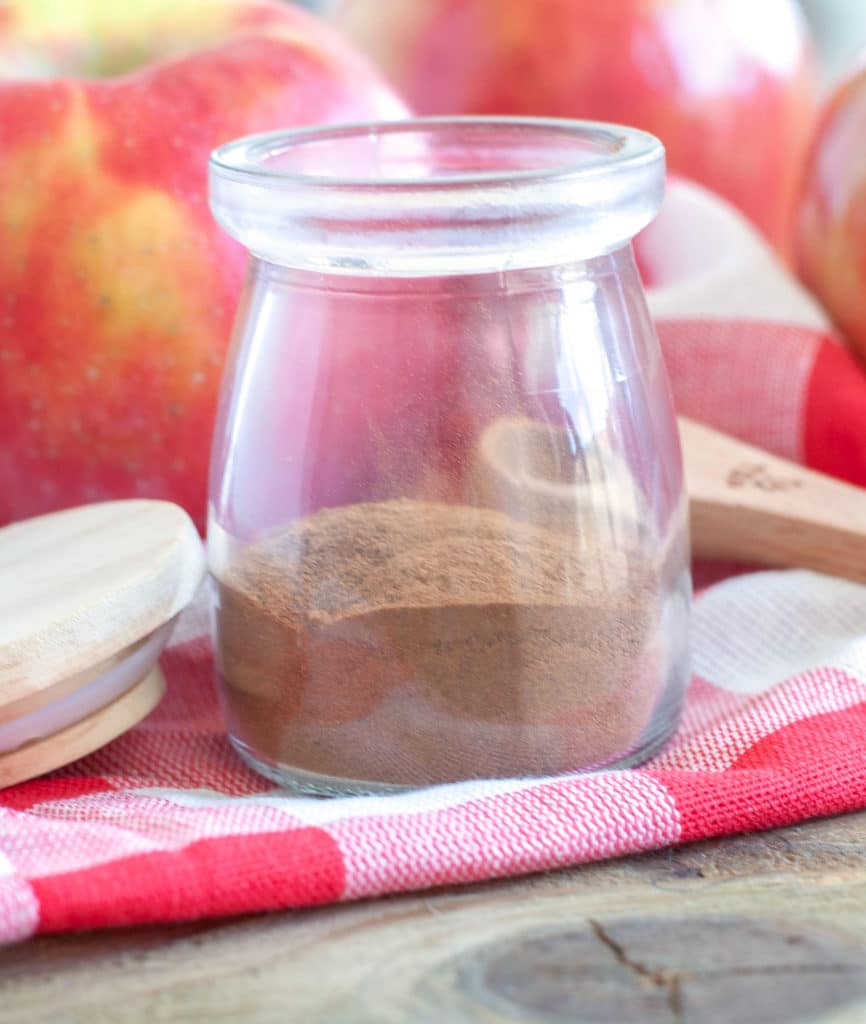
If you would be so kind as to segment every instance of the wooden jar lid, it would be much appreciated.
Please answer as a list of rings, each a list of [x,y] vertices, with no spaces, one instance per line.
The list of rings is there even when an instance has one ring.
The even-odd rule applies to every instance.
[[[0,786],[6,786],[57,767],[98,748],[134,724],[156,706],[164,686],[155,663],[170,634],[174,618],[192,599],[203,577],[205,562],[202,543],[188,515],[179,507],[166,502],[135,500],[96,504],[44,516],[0,529]]]

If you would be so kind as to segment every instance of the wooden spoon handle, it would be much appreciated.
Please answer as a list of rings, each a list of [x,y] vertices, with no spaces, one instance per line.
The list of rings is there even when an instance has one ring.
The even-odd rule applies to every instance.
[[[775,566],[808,568],[866,583],[866,490],[799,466],[682,417],[679,422],[690,508],[692,552],[694,556],[753,562]]]

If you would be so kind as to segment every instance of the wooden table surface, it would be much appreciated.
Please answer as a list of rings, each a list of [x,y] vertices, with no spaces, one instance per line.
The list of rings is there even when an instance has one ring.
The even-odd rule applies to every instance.
[[[563,1021],[650,1024],[866,1023],[866,817],[866,813],[517,880],[322,909],[182,926],[39,939],[0,953],[0,1021],[4,1024],[132,1022],[302,1022],[306,1024],[459,1024],[558,1024]]]

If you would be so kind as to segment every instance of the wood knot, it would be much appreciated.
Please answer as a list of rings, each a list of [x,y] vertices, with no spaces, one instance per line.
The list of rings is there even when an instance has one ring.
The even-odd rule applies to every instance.
[[[463,994],[502,1014],[502,1020],[536,1022],[616,1021],[620,1024],[681,1024],[711,1021],[759,1021],[763,1024],[805,1024],[831,1011],[866,999],[866,946],[858,938],[804,929],[799,925],[758,921],[743,917],[719,918],[699,917],[666,920],[644,919],[591,920],[585,927],[520,935],[478,948],[459,962],[453,974]]]

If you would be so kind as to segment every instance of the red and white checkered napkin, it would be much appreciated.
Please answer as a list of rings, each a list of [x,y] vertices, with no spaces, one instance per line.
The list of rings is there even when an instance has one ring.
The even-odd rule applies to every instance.
[[[190,609],[163,661],[169,692],[159,708],[131,732],[91,756],[50,776],[0,792],[0,941],[20,940],[35,933],[193,918],[313,904],[541,870],[866,806],[866,587],[795,570],[734,576],[703,591],[695,604],[694,676],[681,729],[665,753],[640,769],[538,781],[490,781],[440,787],[408,795],[320,800],[289,797],[241,766],[224,739],[213,688],[211,655],[201,608]],[[866,376],[829,334],[822,314],[776,264],[737,216],[700,190],[678,183],[657,226],[642,240],[641,260],[654,284],[652,299],[681,410],[783,454],[866,483]],[[683,243],[678,249],[664,239],[684,224]]]

